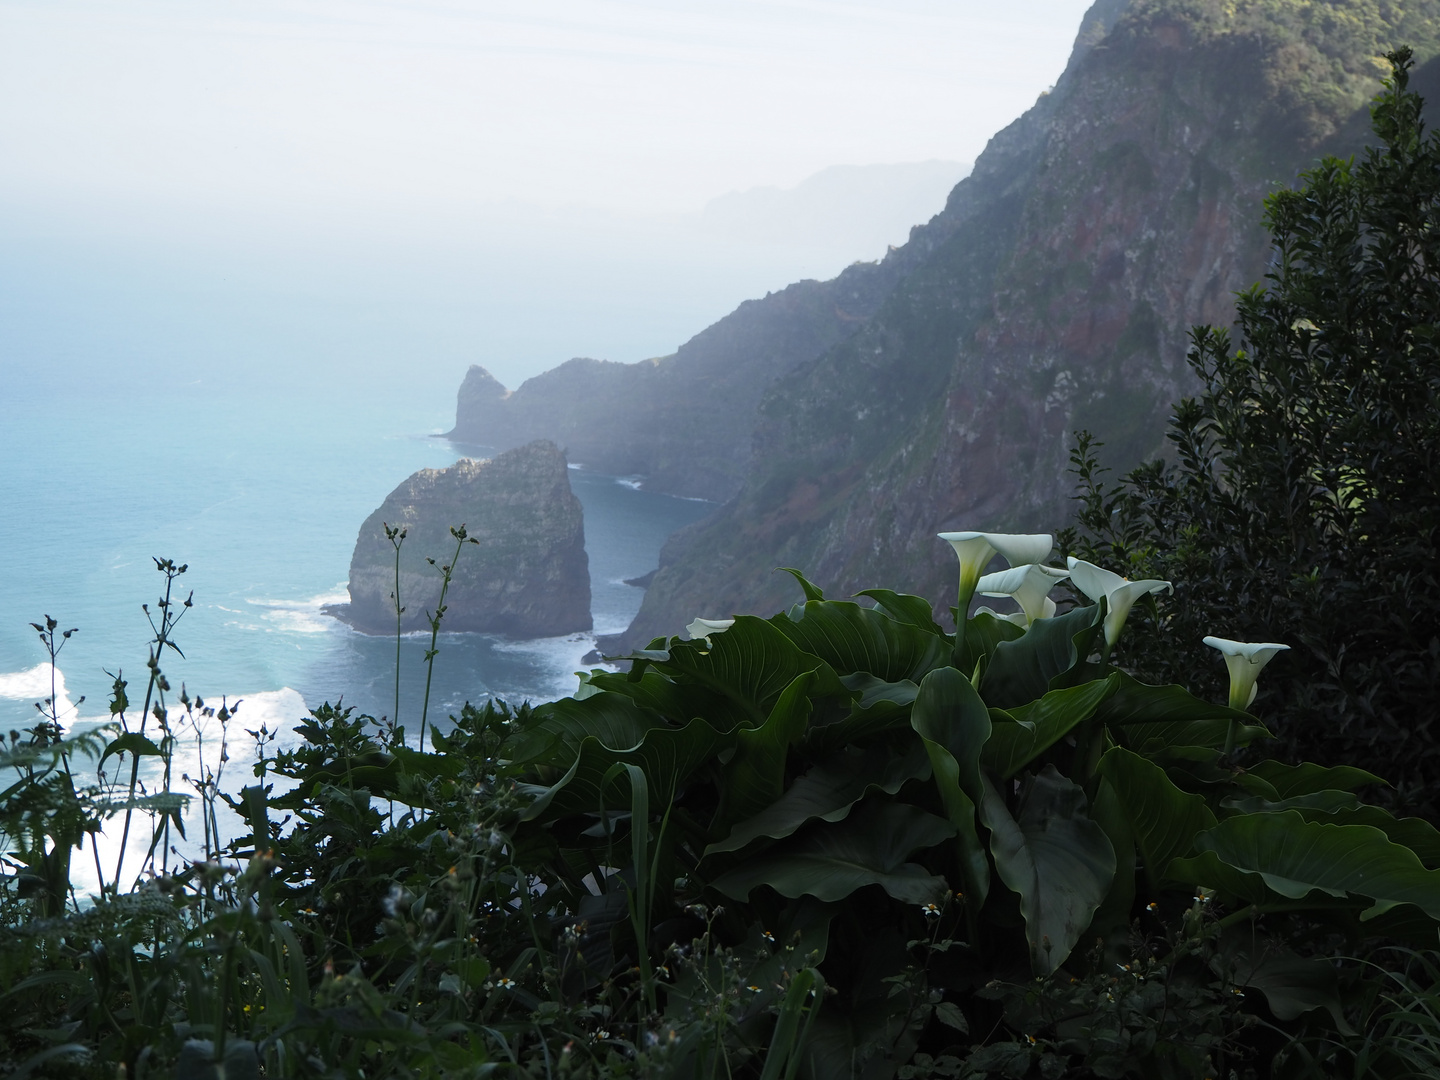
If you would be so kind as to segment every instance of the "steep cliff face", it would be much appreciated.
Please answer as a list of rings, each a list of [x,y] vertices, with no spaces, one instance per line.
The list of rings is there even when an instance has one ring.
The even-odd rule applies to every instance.
[[[349,569],[350,603],[330,612],[368,633],[395,633],[395,553],[383,525],[407,529],[399,560],[403,630],[427,627],[426,612],[435,610],[441,586],[440,566],[452,563],[457,544],[449,529],[462,524],[478,544],[465,544],[455,565],[442,627],[447,630],[493,632],[527,639],[591,629],[590,589],[581,504],[570,488],[565,456],[552,442],[537,441],[485,461],[465,459],[446,469],[421,469],[398,486],[362,525]]]
[[[748,301],[667,357],[631,364],[576,358],[509,391],[481,366],[471,367],[458,393],[456,423],[448,438],[502,449],[543,437],[564,446],[570,459],[602,473],[644,476],[649,490],[721,501],[734,496],[746,475],[758,403],[773,380],[850,337],[872,316],[884,299],[953,230],[954,222],[943,213],[929,224],[912,231],[912,240],[877,263],[857,263],[829,282],[804,281],[761,299]]]
[[[674,632],[692,617],[769,611],[794,599],[794,584],[774,566],[798,566],[837,595],[880,583],[942,600],[953,584],[953,560],[933,535],[942,529],[1041,529],[1064,523],[1072,481],[1066,470],[1072,431],[1087,427],[1107,443],[1109,463],[1123,468],[1161,449],[1169,404],[1193,388],[1184,359],[1189,328],[1196,323],[1230,324],[1234,293],[1262,278],[1269,244],[1259,220],[1263,196],[1327,150],[1354,151],[1355,115],[1378,86],[1376,56],[1394,44],[1411,43],[1423,59],[1436,51],[1440,4],[1314,6],[1294,0],[1257,0],[1251,3],[1101,0],[1086,19],[1073,59],[1053,91],[995,139],[952,195],[928,251],[907,262],[908,272],[855,334],[777,378],[761,399],[749,472],[738,495],[711,518],[672,537],[636,622],[612,649]]]

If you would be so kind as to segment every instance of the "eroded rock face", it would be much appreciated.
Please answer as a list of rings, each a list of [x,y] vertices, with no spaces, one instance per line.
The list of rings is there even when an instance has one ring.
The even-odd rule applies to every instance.
[[[502,449],[542,437],[564,446],[570,459],[602,474],[643,476],[647,490],[720,501],[736,493],[746,472],[758,402],[771,382],[852,335],[936,239],[930,235],[877,263],[857,263],[829,282],[803,281],[760,299],[750,300],[664,358],[631,363],[575,358],[509,391],[481,366],[471,366],[457,396],[456,424],[448,438]]]
[[[774,567],[795,566],[837,598],[877,584],[918,593],[944,606],[954,587],[955,560],[934,533],[962,528],[1026,532],[1059,528],[1070,516],[1074,478],[1066,471],[1074,431],[1085,427],[1104,441],[1104,462],[1119,471],[1161,451],[1171,403],[1199,387],[1184,358],[1193,324],[1230,325],[1236,292],[1263,278],[1270,245],[1261,218],[1263,196],[1328,151],[1354,154],[1378,78],[1361,34],[1340,35],[1319,15],[1271,25],[1271,9],[1220,4],[1100,0],[1088,16],[1069,67],[1050,94],[994,138],[938,216],[899,251],[908,270],[859,329],[820,355],[777,376],[759,401],[745,482],[715,515],[672,536],[637,618],[627,632],[600,645],[613,653],[680,630],[691,618],[770,613],[799,598],[792,582]],[[1433,2],[1368,16],[1376,40],[1413,42],[1422,60],[1440,50]]]
[[[465,544],[459,554],[446,602],[442,630],[491,632],[519,638],[553,636],[591,629],[590,586],[581,505],[570,486],[565,455],[552,442],[539,440],[487,460],[463,459],[447,469],[421,469],[399,485],[363,523],[351,561],[349,580],[350,603],[330,612],[366,633],[395,633],[395,550],[383,531],[386,524],[408,530],[400,552],[401,629],[408,631],[425,628],[439,598],[442,567],[456,558],[456,541],[449,529],[463,525],[478,544]]]

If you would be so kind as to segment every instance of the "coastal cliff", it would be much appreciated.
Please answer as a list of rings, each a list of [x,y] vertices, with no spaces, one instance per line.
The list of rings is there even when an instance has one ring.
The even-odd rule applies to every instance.
[[[1171,404],[1197,387],[1184,358],[1192,325],[1232,323],[1234,294],[1262,279],[1270,249],[1260,220],[1263,197],[1325,153],[1359,150],[1388,47],[1409,42],[1423,61],[1440,47],[1440,3],[1413,3],[1366,10],[1339,24],[1314,7],[1282,0],[1250,5],[1102,0],[1088,14],[1068,68],[1051,92],[992,141],[936,221],[947,221],[945,239],[913,266],[856,334],[775,379],[760,401],[747,477],[737,495],[710,518],[671,537],[639,613],[626,634],[601,642],[612,653],[676,631],[694,617],[770,612],[796,598],[793,583],[774,567],[798,566],[835,596],[882,584],[948,603],[954,563],[933,534],[948,529],[1053,530],[1070,518],[1068,456],[1075,429],[1089,429],[1105,442],[1105,463],[1120,470],[1162,451]],[[1422,91],[1434,84],[1434,64],[1417,74]]]
[[[911,242],[876,263],[856,263],[828,282],[802,281],[763,298],[748,301],[666,357],[630,364],[583,358],[573,359],[509,391],[481,366],[471,366],[457,395],[456,425],[447,438],[502,449],[543,437],[564,446],[570,459],[594,471],[619,476],[642,476],[647,490],[719,502],[734,496],[746,477],[759,401],[775,379],[849,338],[873,315],[890,291],[947,236],[951,222],[939,219],[912,232]]]
[[[349,602],[328,612],[369,634],[395,633],[395,551],[385,532],[385,524],[407,530],[400,555],[401,628],[407,631],[424,628],[438,601],[441,584],[440,566],[452,563],[457,544],[449,529],[462,524],[477,544],[464,544],[455,565],[442,626],[445,630],[493,632],[521,639],[550,636],[591,629],[590,588],[581,503],[571,490],[565,456],[552,442],[536,441],[486,460],[463,459],[447,469],[421,469],[402,482],[362,524],[350,565]]]
[[[692,617],[771,612],[795,599],[794,582],[775,567],[796,566],[837,597],[881,584],[947,602],[955,569],[934,533],[948,529],[1053,530],[1070,518],[1069,452],[1076,429],[1090,429],[1104,444],[1103,461],[1118,471],[1162,452],[1171,404],[1198,388],[1184,357],[1194,324],[1231,325],[1235,293],[1263,279],[1270,247],[1261,219],[1263,198],[1325,154],[1360,150],[1388,48],[1409,43],[1423,64],[1440,53],[1440,0],[1340,7],[1289,0],[1098,0],[1085,17],[1071,59],[1053,89],[993,139],[941,211],[877,264],[857,264],[831,282],[805,282],[739,308],[666,359],[632,365],[573,360],[509,392],[478,368],[465,380],[453,437],[502,445],[545,434],[597,471],[646,476],[652,490],[727,500],[711,517],[671,536],[632,627],[600,645],[612,653],[679,631]],[[1424,64],[1414,85],[1434,98],[1436,64]]]

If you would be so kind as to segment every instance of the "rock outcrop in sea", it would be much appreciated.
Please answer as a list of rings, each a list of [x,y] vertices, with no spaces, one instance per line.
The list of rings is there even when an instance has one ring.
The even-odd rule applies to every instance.
[[[522,639],[552,636],[591,629],[590,588],[581,503],[570,488],[565,454],[552,442],[540,439],[487,460],[463,459],[447,469],[421,469],[399,485],[361,527],[349,569],[350,603],[328,611],[367,634],[395,633],[395,552],[383,526],[406,528],[400,556],[401,629],[409,631],[425,628],[439,598],[442,566],[454,560],[457,544],[449,529],[463,525],[477,543],[462,546],[446,599],[443,630],[491,632]]]

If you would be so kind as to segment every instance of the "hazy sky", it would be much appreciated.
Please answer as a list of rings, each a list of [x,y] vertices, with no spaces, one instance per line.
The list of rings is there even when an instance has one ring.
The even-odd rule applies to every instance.
[[[692,210],[719,193],[763,185],[790,186],[828,165],[974,158],[992,134],[1027,108],[1061,71],[1088,0],[725,0],[104,0],[0,0],[0,198],[19,204],[94,206],[140,200],[255,209],[423,210],[442,215],[509,198],[550,206],[578,202],[627,212]]]

